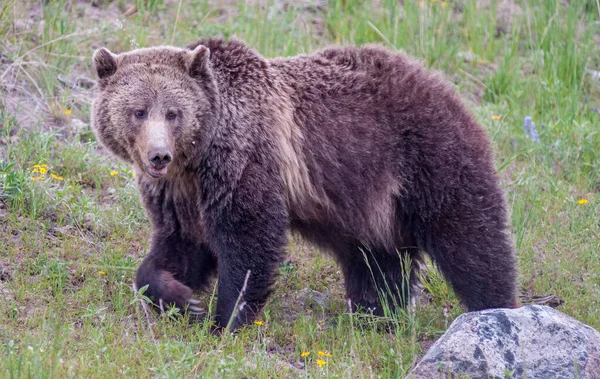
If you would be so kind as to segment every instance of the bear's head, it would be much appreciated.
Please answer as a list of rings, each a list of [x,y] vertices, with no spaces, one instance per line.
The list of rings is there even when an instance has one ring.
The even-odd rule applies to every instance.
[[[98,49],[93,56],[93,63],[99,79],[93,103],[92,124],[98,138],[110,151],[133,165],[139,173],[144,173],[153,178],[158,178],[192,164],[195,153],[200,147],[210,125],[215,119],[216,87],[210,71],[210,51],[206,46],[200,45],[193,50],[165,47],[138,49],[124,54],[114,54],[105,48]]]

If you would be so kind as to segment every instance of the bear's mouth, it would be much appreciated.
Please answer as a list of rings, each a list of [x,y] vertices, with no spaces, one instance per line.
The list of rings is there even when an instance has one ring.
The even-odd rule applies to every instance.
[[[165,166],[159,169],[154,168],[148,165],[145,165],[144,170],[145,168],[146,173],[153,178],[157,179],[161,177],[167,173],[168,167],[169,166]]]

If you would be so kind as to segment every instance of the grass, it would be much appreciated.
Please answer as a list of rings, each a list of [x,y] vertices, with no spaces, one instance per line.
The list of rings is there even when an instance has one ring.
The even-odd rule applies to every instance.
[[[101,151],[89,128],[91,91],[78,78],[93,77],[90,65],[93,50],[103,45],[116,52],[160,44],[184,45],[202,36],[240,37],[267,57],[309,52],[329,44],[377,42],[409,52],[453,81],[493,140],[498,168],[508,198],[521,273],[521,292],[526,296],[554,294],[565,301],[558,309],[600,330],[600,134],[600,84],[596,75],[600,68],[600,10],[597,1],[507,1],[518,9],[507,13],[506,2],[491,0],[488,6],[474,0],[440,1],[381,1],[331,0],[315,7],[292,2],[221,5],[198,0],[176,2],[134,0],[138,13],[121,17],[131,4],[122,0],[86,2],[57,0],[39,2],[11,0],[0,4],[0,313],[0,376],[9,378],[92,377],[403,377],[428,343],[436,339],[462,310],[443,279],[433,270],[424,281],[429,296],[414,314],[399,314],[387,319],[396,327],[389,333],[379,320],[346,314],[340,272],[331,260],[295,238],[290,243],[290,260],[283,265],[276,291],[265,310],[262,322],[221,338],[210,335],[208,323],[194,324],[172,313],[160,316],[143,312],[144,295],[131,290],[135,269],[146,253],[149,227],[129,168]],[[524,116],[532,116],[541,140],[535,143],[523,130]],[[332,355],[319,357],[318,350]]]

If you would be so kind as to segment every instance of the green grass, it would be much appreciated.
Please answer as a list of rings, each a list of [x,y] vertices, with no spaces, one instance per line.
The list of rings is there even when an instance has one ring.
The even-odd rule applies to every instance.
[[[91,56],[96,47],[105,46],[116,52],[160,44],[184,45],[204,36],[239,37],[266,56],[292,55],[311,51],[330,44],[376,42],[409,52],[453,81],[493,139],[497,163],[510,208],[521,273],[521,292],[529,296],[554,294],[565,301],[558,309],[600,330],[600,134],[600,82],[591,75],[600,69],[600,10],[596,1],[527,0],[515,1],[518,10],[508,15],[499,0],[482,7],[476,0],[439,1],[381,1],[331,0],[325,6],[308,8],[284,1],[277,4],[216,6],[200,0],[176,2],[135,0],[139,12],[127,17],[120,16],[131,4],[123,0],[88,2],[51,0],[42,2],[7,0],[0,5],[0,296],[0,378],[89,377],[402,377],[422,352],[422,342],[435,340],[462,310],[441,276],[433,271],[424,279],[429,298],[413,314],[405,313],[383,320],[346,314],[340,271],[330,259],[298,240],[290,241],[290,261],[282,266],[280,280],[259,324],[246,327],[234,336],[212,337],[208,323],[194,324],[174,314],[144,314],[144,298],[131,289],[136,267],[146,254],[149,225],[139,201],[131,169],[101,151],[89,128],[91,90],[69,84],[81,77],[92,77]],[[532,116],[542,141],[535,144],[522,128],[524,116]],[[33,172],[35,165],[45,165],[45,174]],[[329,352],[333,357],[319,357],[317,351]],[[306,293],[321,297],[321,301],[310,300]],[[328,362],[321,367],[315,362],[321,358]],[[211,292],[204,299],[211,304]]]

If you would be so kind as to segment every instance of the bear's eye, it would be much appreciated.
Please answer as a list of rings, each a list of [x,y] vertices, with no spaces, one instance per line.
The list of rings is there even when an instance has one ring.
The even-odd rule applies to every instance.
[[[174,120],[177,116],[176,112],[172,111],[169,111],[166,116],[167,120]]]
[[[137,119],[145,119],[146,117],[146,111],[144,110],[136,110],[135,109],[134,114]]]

